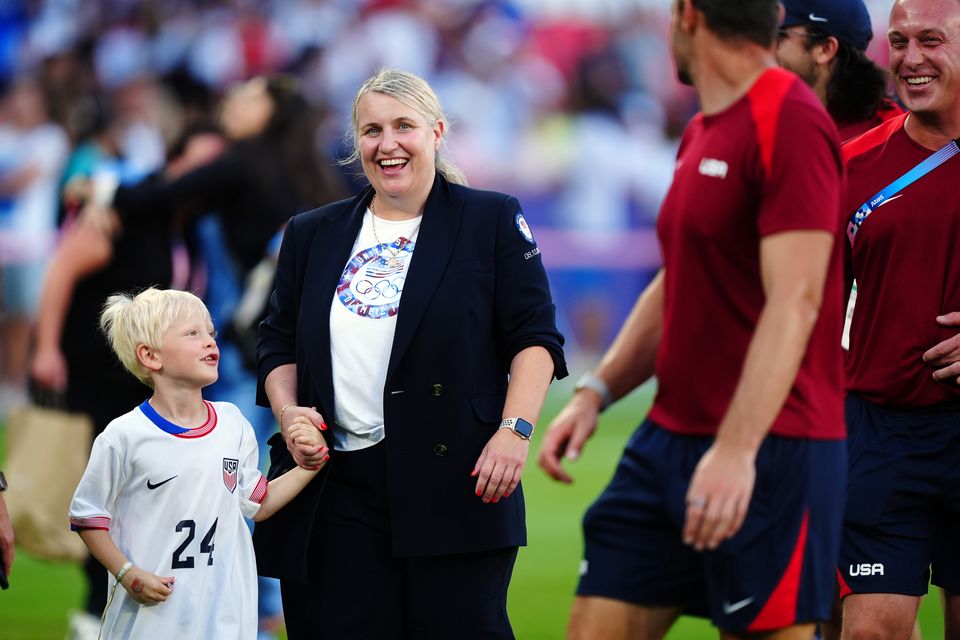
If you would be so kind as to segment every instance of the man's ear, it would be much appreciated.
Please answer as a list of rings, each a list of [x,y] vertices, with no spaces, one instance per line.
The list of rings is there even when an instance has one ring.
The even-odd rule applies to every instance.
[[[815,62],[820,65],[824,65],[828,64],[837,57],[840,46],[838,39],[833,36],[829,36],[818,43],[812,48],[811,53]]]
[[[159,372],[162,368],[162,364],[160,356],[158,352],[145,344],[141,344],[137,346],[136,355],[138,360],[143,367],[150,371]]]

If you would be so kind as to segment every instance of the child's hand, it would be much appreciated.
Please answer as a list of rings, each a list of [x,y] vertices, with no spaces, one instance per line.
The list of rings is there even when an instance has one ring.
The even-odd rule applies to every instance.
[[[124,576],[121,583],[133,599],[142,604],[153,604],[165,601],[172,592],[175,577],[159,577],[134,565]]]
[[[287,427],[287,436],[288,440],[305,447],[322,448],[326,448],[326,442],[321,432],[308,420],[302,417],[298,417]]]
[[[322,433],[307,418],[298,416],[287,428],[287,434],[288,442],[291,442],[307,456],[314,456],[319,455],[320,459],[318,466],[312,467],[311,470],[319,470],[329,458],[329,451]]]

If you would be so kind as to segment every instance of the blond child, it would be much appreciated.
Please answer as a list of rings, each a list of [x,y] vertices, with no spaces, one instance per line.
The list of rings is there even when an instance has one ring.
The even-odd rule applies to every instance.
[[[200,299],[187,292],[149,288],[136,296],[114,295],[107,300],[100,324],[120,361],[131,373],[154,390],[151,399],[110,423],[94,443],[89,462],[70,506],[70,520],[93,555],[111,572],[112,595],[103,614],[102,638],[255,639],[257,635],[257,575],[252,543],[244,517],[259,521],[269,517],[298,494],[319,471],[295,468],[270,482],[259,472],[257,442],[252,428],[234,404],[204,401],[201,389],[216,381],[219,355],[210,314]],[[294,425],[287,437],[315,447],[328,459],[322,439],[313,425],[303,419]]]

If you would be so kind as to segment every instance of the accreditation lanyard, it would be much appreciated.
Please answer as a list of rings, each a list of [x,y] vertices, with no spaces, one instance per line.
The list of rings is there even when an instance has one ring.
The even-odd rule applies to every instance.
[[[858,208],[849,221],[847,228],[847,235],[851,245],[860,227],[868,216],[893,196],[914,182],[918,180],[960,152],[957,139],[950,142],[891,183]]]

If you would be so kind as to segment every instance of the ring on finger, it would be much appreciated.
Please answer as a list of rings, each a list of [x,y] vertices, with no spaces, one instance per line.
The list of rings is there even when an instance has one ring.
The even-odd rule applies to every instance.
[[[703,497],[697,496],[693,496],[686,499],[689,506],[697,508],[704,508],[707,503],[707,499]]]

